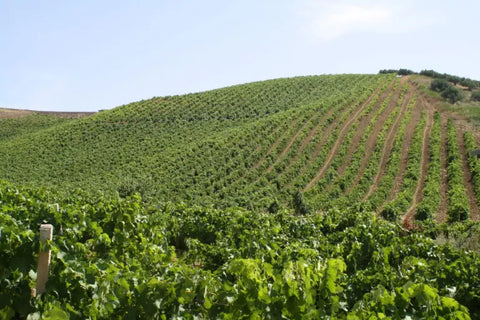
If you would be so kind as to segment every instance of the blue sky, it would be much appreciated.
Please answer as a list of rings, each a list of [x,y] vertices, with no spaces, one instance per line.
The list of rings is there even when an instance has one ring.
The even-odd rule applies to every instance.
[[[96,111],[151,97],[202,91],[237,84],[280,77],[316,74],[359,73],[376,73],[379,69],[404,67],[419,71],[426,68],[480,80],[480,42],[478,37],[480,5],[479,1],[439,1],[343,0],[337,1],[311,0],[175,1],[171,0],[161,1],[32,1],[0,0],[0,107],[63,111]]]

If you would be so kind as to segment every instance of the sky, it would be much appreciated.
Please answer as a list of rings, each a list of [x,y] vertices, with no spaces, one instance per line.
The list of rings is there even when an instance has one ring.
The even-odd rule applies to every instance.
[[[0,107],[57,111],[97,111],[152,97],[190,93],[267,79],[308,75],[354,73],[376,73],[381,69],[407,68],[416,71],[429,69],[480,80],[479,1],[343,0],[332,1],[320,0],[247,0],[217,1],[161,0],[70,1],[64,0],[34,1],[0,0]]]

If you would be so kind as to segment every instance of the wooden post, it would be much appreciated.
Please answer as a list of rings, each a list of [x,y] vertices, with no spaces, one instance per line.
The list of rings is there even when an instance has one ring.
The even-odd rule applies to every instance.
[[[37,279],[36,294],[40,294],[46,292],[46,283],[48,279],[49,268],[51,256],[51,250],[40,250],[38,258]],[[42,224],[40,227],[40,244],[45,245],[47,240],[52,240],[53,230],[53,226],[50,224]]]

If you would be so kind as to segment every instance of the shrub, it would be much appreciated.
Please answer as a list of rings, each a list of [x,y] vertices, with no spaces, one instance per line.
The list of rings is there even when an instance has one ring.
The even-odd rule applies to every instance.
[[[383,74],[398,73],[399,71],[400,70],[392,69],[383,69],[379,71],[379,74]]]
[[[381,212],[381,216],[385,219],[391,222],[395,222],[400,214],[398,211],[398,208],[394,205],[390,203],[387,203]]]
[[[480,101],[480,91],[474,91],[473,93],[472,91],[471,100],[474,101]]]
[[[479,87],[478,82],[468,79],[462,79],[464,80],[460,81],[460,85],[467,87],[470,91],[474,89],[475,88]]]
[[[303,195],[300,191],[298,191],[294,194],[293,199],[293,206],[296,213],[300,215],[305,215],[309,213],[310,211],[310,209],[305,202]]]
[[[407,69],[399,69],[397,73],[399,75],[409,75],[415,73],[411,70]]]
[[[418,206],[415,218],[418,220],[425,220],[431,218],[432,218],[433,214],[432,215],[431,209],[429,205],[425,203],[423,203]]]
[[[451,86],[449,82],[443,79],[435,79],[431,82],[430,89],[437,92],[442,92]]]
[[[461,99],[461,95],[460,91],[456,88],[452,86],[447,87],[442,93],[442,97],[448,100],[452,103],[454,103],[460,100]]]
[[[447,79],[448,81],[453,83],[455,85],[461,81],[463,80],[460,77],[451,75],[447,75]]]

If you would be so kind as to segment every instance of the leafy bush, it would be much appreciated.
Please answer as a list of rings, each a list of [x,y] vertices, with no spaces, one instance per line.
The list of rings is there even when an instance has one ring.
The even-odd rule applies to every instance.
[[[395,69],[383,69],[379,71],[379,74],[385,74],[398,73],[399,70]]]
[[[430,77],[436,79],[440,79],[445,80],[451,82],[455,84],[459,84],[463,86],[468,87],[469,90],[480,87],[480,81],[474,80],[468,78],[456,76],[444,73],[439,73],[433,70],[423,70],[418,74]]]
[[[397,73],[399,75],[409,75],[415,73],[411,70],[407,69],[399,69]]]
[[[296,213],[302,215],[308,214],[310,212],[310,208],[308,206],[305,202],[303,195],[304,194],[299,191],[298,191],[294,194],[293,199],[293,207]]]
[[[449,82],[443,79],[435,79],[431,82],[430,89],[437,92],[442,92],[451,86]]]
[[[407,75],[414,74],[415,72],[411,70],[403,68],[399,69],[383,69],[379,71],[379,74],[389,74],[394,73],[400,75]]]
[[[474,91],[473,93],[472,91],[471,100],[474,101],[480,101],[480,91]]]
[[[460,91],[456,88],[452,86],[448,86],[442,93],[442,97],[448,100],[452,103],[454,103],[460,100],[461,99],[461,95]]]

